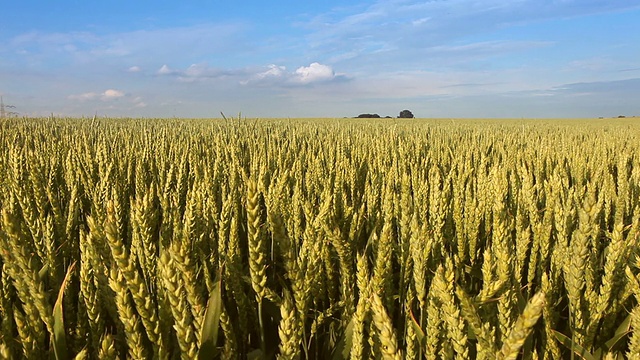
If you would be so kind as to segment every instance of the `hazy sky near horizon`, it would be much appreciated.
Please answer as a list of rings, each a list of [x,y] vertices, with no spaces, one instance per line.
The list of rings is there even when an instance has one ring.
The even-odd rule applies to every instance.
[[[228,115],[242,114],[249,117],[344,117],[366,112],[395,116],[404,108],[421,117],[590,117],[640,114],[640,0],[454,0],[424,1],[402,0],[308,2],[304,1],[281,1],[274,3],[250,0],[240,3],[225,1],[72,1],[0,1],[4,16],[0,24],[0,95],[22,115],[117,116],[146,117],[219,117],[221,111]]]

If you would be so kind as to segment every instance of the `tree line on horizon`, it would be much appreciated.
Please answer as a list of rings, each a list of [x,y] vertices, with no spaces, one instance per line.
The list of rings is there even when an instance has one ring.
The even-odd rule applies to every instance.
[[[399,114],[398,118],[414,118],[414,117],[413,113],[409,110],[402,110]],[[379,114],[375,114],[363,113],[364,114],[360,114],[355,118],[382,118]],[[390,116],[386,116],[383,118],[393,118]]]

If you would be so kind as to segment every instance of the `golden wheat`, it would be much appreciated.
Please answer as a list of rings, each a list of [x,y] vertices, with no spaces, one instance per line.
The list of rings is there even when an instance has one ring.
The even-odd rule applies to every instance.
[[[633,119],[606,120],[342,120],[305,120],[69,119],[52,117],[45,119],[5,119],[0,125],[0,357],[20,359],[51,357],[84,358],[344,358],[489,358],[556,359],[581,354],[593,358],[637,358],[640,287],[640,127]]]

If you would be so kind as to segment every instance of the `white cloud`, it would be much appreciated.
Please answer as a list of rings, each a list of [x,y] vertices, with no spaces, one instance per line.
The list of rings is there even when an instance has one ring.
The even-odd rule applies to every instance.
[[[256,74],[256,77],[260,79],[266,79],[264,78],[274,77],[276,78],[281,77],[286,75],[286,67],[284,66],[280,66],[273,64],[268,65],[268,70]]]
[[[275,64],[271,64],[257,71],[249,68],[239,69],[221,69],[212,67],[204,63],[193,64],[183,70],[173,69],[165,64],[157,71],[158,75],[175,77],[179,81],[188,83],[212,79],[217,81],[223,79],[232,80],[243,85],[254,83],[265,85],[286,86],[304,85],[348,79],[345,75],[336,73],[331,66],[316,62],[312,62],[309,66],[300,66],[294,71],[290,71],[284,66]]]
[[[293,71],[287,71],[286,67],[273,64],[268,65],[267,69],[256,73],[248,79],[240,82],[245,85],[250,83],[254,83],[266,85],[283,85],[281,86],[303,85],[348,79],[344,74],[336,74],[331,66],[315,62],[307,66],[302,66]]]
[[[209,67],[206,63],[191,64],[186,70],[182,71],[176,71],[175,73],[179,75],[178,78],[180,81],[187,82],[191,82],[204,79],[211,78],[215,78],[220,76],[224,76],[224,71],[217,69]]]
[[[247,79],[240,80],[240,84],[245,85],[252,83],[260,83],[264,84],[271,83],[276,83],[285,81],[289,76],[286,70],[286,67],[273,64],[268,65],[266,70],[255,73]]]
[[[102,98],[103,100],[107,100],[119,98],[124,96],[125,95],[124,92],[117,90],[112,89],[108,89],[102,94]]]
[[[157,72],[160,75],[169,75],[174,73],[174,71],[169,68],[165,63]]]
[[[315,62],[310,64],[310,66],[306,67],[303,66],[298,68],[295,72],[295,79],[301,83],[305,84],[313,82],[324,81],[330,80],[336,77],[334,70],[329,66],[320,64],[320,63]]]
[[[147,104],[143,101],[142,97],[139,96],[132,99],[132,103],[133,103],[135,108],[143,108],[147,107]]]
[[[421,25],[431,20],[431,17],[424,17],[412,21],[412,25],[417,26]]]
[[[185,75],[195,77],[199,77],[206,74],[208,70],[208,66],[206,64],[200,63],[202,64],[191,64],[184,72]]]
[[[70,95],[69,94],[68,99],[72,100],[83,101],[92,100],[98,97],[100,95],[98,94],[93,92],[89,92],[87,93]]]
[[[69,95],[68,99],[76,101],[89,101],[97,99],[104,101],[108,101],[117,99],[125,96],[125,93],[119,90],[112,89],[108,89],[101,93],[91,92],[86,93]]]
[[[141,67],[137,66],[132,66],[127,70],[130,72],[140,72],[142,70]]]

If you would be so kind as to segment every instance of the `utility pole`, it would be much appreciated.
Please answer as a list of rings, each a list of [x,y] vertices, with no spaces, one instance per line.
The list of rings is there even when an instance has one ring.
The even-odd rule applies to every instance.
[[[7,109],[11,109],[15,108],[15,106],[9,105],[5,105],[3,101],[3,97],[1,95],[0,98],[0,119],[3,119],[7,117],[8,114],[10,116],[17,115],[17,113],[12,111],[7,111]]]

